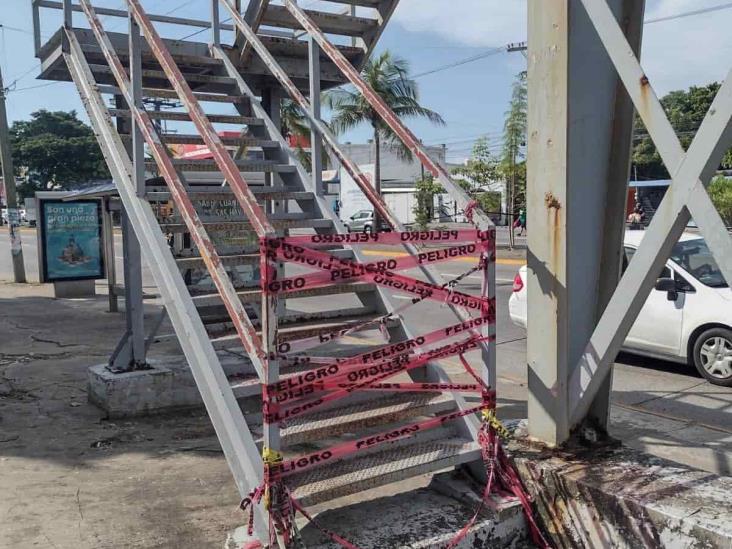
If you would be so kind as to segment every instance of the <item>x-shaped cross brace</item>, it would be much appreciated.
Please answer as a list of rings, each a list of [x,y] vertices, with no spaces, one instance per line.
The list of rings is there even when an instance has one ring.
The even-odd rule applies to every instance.
[[[674,131],[634,52],[625,37],[606,0],[581,0],[600,38],[672,177],[673,181],[654,216],[639,247],[622,278],[588,342],[576,368],[572,371],[569,382],[570,426],[574,426],[584,418],[632,325],[655,283],[656,277],[692,216],[700,229],[727,282],[732,284],[732,239],[706,191],[705,185],[710,179],[732,140],[732,70],[727,76],[689,149],[685,152]]]

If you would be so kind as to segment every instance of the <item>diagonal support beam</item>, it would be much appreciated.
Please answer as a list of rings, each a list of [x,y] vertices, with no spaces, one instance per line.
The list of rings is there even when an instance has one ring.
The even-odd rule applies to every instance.
[[[274,237],[276,234],[265,213],[258,205],[255,197],[242,176],[238,168],[194,94],[154,26],[137,0],[126,0],[131,14],[138,22],[153,53],[188,112],[190,117],[230,186],[240,206],[259,237]]]
[[[367,177],[342,149],[337,138],[326,124],[313,114],[312,106],[252,30],[238,13],[229,0],[220,0],[231,14],[234,24],[244,37],[251,42],[254,49],[268,68],[295,102],[300,106],[312,125],[321,135],[324,141],[339,160],[380,215],[397,231],[405,231],[403,226],[375,191]],[[496,385],[495,325],[488,325],[484,333],[489,339],[481,343],[482,358],[484,362],[484,379],[490,386]],[[251,92],[226,55],[220,48],[214,48],[215,55],[222,60],[229,75],[238,80],[242,91],[251,96]],[[495,262],[490,261],[484,273],[485,296],[491,299],[495,299]],[[422,265],[421,270],[431,283],[441,285],[443,281],[441,276],[436,270]],[[470,317],[463,310],[450,305],[451,312],[458,318],[464,321]],[[472,436],[477,436],[478,422],[468,417],[467,422]],[[440,380],[450,379],[438,365],[431,365]],[[405,251],[413,255],[419,252],[413,244],[404,244]],[[324,211],[331,215],[336,226],[340,226],[340,221],[326,205]],[[456,401],[462,410],[469,406],[464,399],[458,395]],[[311,181],[302,169],[301,178],[305,181]],[[489,219],[488,231],[495,229]],[[252,102],[256,109],[257,102]],[[383,294],[388,304],[388,298]]]
[[[180,342],[236,483],[240,496],[244,498],[263,481],[263,470],[258,450],[211,343],[206,335],[203,325],[151,207],[145,200],[137,195],[132,175],[133,167],[124,145],[113,125],[112,120],[86,61],[82,48],[73,32],[65,32],[69,47],[64,56],[73,80],[76,84],[111,173],[140,242],[170,318],[177,331],[186,335]],[[266,539],[267,515],[260,506],[256,506],[254,526],[260,539]]]
[[[359,73],[338,49],[334,46],[306,13],[292,0],[283,0],[286,8],[348,79],[361,93],[383,120],[396,134],[404,144],[420,161],[441,184],[463,210],[474,208],[475,223],[480,229],[484,230],[494,225],[487,215],[474,205],[472,201],[465,191],[453,181],[445,167],[432,159],[425,148],[411,131],[403,124],[399,118],[384,101],[363,79]]]
[[[732,241],[704,189],[732,138],[732,72],[719,91],[689,150],[685,153],[650,83],[605,0],[582,0],[585,9],[674,180],[649,227],[640,246],[597,325],[577,366],[572,373],[569,384],[571,425],[575,425],[583,419],[602,382],[608,373],[614,359],[653,286],[656,274],[665,262],[688,222],[693,208],[696,220],[727,280],[732,280]]]
[[[153,122],[145,110],[137,107],[126,72],[98,18],[89,0],[80,0],[91,27],[121,91],[133,115],[136,125],[150,148],[150,151],[164,175],[172,196],[219,292],[239,335],[243,345],[250,357],[255,368],[261,379],[265,379],[265,370],[262,358],[263,354],[261,341],[245,310],[213,244],[202,223],[186,191],[186,186],[173,164],[166,147],[162,141]]]

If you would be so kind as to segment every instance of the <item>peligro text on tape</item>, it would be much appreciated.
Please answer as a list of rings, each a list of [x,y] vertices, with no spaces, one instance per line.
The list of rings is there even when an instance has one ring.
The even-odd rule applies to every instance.
[[[427,383],[379,383],[360,387],[360,391],[412,392],[423,392],[434,393],[438,392],[459,393],[484,394],[486,389],[480,384]],[[273,397],[278,404],[291,404],[296,401],[322,391],[351,388],[352,384],[334,381],[328,382],[317,382],[304,386],[279,392]]]
[[[293,375],[269,385],[268,389],[274,392],[292,390],[307,384],[331,379],[357,369],[353,366],[392,360],[397,356],[418,351],[424,346],[448,339],[461,334],[467,331],[479,335],[476,330],[494,322],[491,316],[482,316],[432,331],[432,332],[370,351],[348,358],[331,358],[332,362],[309,371]]]
[[[471,256],[481,251],[475,243],[455,247],[421,252],[416,255],[395,259],[387,259],[362,264],[353,262],[348,268],[333,268],[331,263],[327,271],[305,274],[272,282],[269,289],[274,292],[288,292],[313,289],[331,284],[336,281],[356,282],[370,273],[385,273],[415,268],[419,266],[442,262],[462,257]],[[288,260],[315,267],[315,262],[296,261],[304,256],[283,252],[283,258]]]
[[[420,432],[440,426],[447,422],[491,408],[491,404],[482,404],[475,407],[440,416],[392,430],[351,441],[322,450],[285,461],[275,467],[272,475],[285,477],[325,464],[350,454],[369,449],[388,443],[413,436]]]
[[[483,230],[465,229],[457,230],[435,230],[408,232],[354,233],[340,234],[301,235],[279,238],[280,241],[293,245],[303,245],[313,247],[334,244],[370,244],[374,243],[385,244],[419,243],[430,242],[486,242],[495,241],[495,229]]]
[[[493,308],[493,301],[486,298],[473,296],[460,292],[447,290],[437,285],[387,271],[383,273],[379,272],[374,273],[366,272],[361,276],[360,264],[337,258],[332,257],[317,251],[299,248],[295,257],[306,258],[319,268],[328,270],[332,270],[334,264],[338,264],[347,269],[357,269],[360,277],[384,287],[425,298],[446,302],[465,309],[486,312]],[[278,281],[274,281],[268,286],[267,290],[274,293],[286,293],[304,286],[304,282],[298,283],[295,279],[303,277],[294,277],[289,288],[282,288]],[[278,247],[274,250],[278,258],[283,247]]]
[[[396,358],[392,361],[375,366],[367,366],[355,369],[345,376],[346,380],[351,384],[348,388],[340,389],[288,408],[282,408],[274,402],[267,403],[267,409],[263,415],[263,422],[268,423],[279,423],[318,409],[327,403],[343,398],[365,386],[385,380],[398,374],[421,366],[432,360],[444,358],[458,354],[463,354],[477,347],[480,342],[489,340],[491,337],[480,338],[472,337],[471,338],[435,349],[421,355],[414,356],[404,355]]]

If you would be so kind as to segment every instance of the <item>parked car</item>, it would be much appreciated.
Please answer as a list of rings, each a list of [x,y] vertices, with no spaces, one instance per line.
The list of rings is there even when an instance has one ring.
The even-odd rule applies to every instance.
[[[374,213],[372,210],[359,210],[353,215],[344,224],[349,232],[367,232],[369,233],[373,231]]]
[[[659,275],[655,285],[624,342],[622,349],[631,353],[683,363],[696,367],[700,374],[713,384],[732,387],[732,291],[724,278],[705,241],[697,234],[684,233],[672,250],[669,260]],[[514,279],[513,292],[509,301],[509,316],[516,325],[527,327],[527,266],[522,266]],[[629,264],[646,231],[626,231],[624,243],[624,269]]]

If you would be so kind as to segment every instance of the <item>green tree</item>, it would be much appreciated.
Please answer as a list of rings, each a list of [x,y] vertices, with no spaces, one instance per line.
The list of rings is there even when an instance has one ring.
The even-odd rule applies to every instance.
[[[417,81],[409,78],[409,65],[405,60],[386,51],[380,55],[369,60],[360,74],[369,85],[385,102],[399,118],[425,118],[435,124],[444,125],[444,121],[440,115],[433,111],[420,105]],[[349,88],[332,90],[325,95],[327,105],[333,112],[331,126],[336,133],[341,133],[367,122],[372,128],[375,147],[375,162],[374,185],[377,194],[381,195],[381,148],[382,142],[397,153],[400,158],[411,161],[412,157],[411,152],[404,146],[398,137],[358,91]]]
[[[527,114],[528,98],[526,72],[522,72],[517,75],[512,86],[512,93],[509,108],[505,115],[503,138],[503,149],[500,164],[500,169],[507,183],[507,198],[509,227],[512,227],[517,208],[525,205],[525,176],[523,178],[523,190],[521,190],[522,183],[521,176],[521,164],[524,164],[523,169],[525,175],[525,151],[527,131]],[[514,239],[512,228],[509,232],[509,246],[513,247]]]
[[[70,189],[78,187],[92,180],[110,178],[106,164],[93,132],[91,128],[78,119],[75,111],[69,112],[40,110],[31,114],[31,120],[15,122],[10,129],[10,138],[16,174],[26,178],[26,182],[19,187],[19,194],[23,197],[33,196],[35,191],[53,189]]]
[[[684,148],[688,149],[702,121],[706,115],[720,87],[719,83],[714,82],[705,86],[693,86],[685,91],[680,90],[670,92],[660,100],[669,118],[671,124],[678,136]],[[654,144],[640,118],[636,115],[635,124],[635,134],[633,156],[633,177],[641,180],[668,179],[669,175]],[[725,168],[732,168],[732,151],[728,151],[720,165]]]
[[[303,166],[308,172],[312,171],[312,160],[310,152],[306,151],[302,146],[303,140],[310,141],[310,126],[309,121],[299,105],[292,100],[288,99],[283,99],[281,103],[280,114],[280,122],[281,134],[286,138],[292,138],[295,154]],[[326,168],[328,164],[328,157],[325,148],[323,148],[322,164]]]
[[[415,216],[415,222],[418,227],[423,230],[427,228],[428,224],[432,221],[434,213],[434,196],[444,192],[443,188],[437,183],[436,183],[431,175],[427,175],[426,177],[415,182],[415,205],[412,210]]]
[[[475,141],[470,157],[464,165],[455,168],[451,171],[455,175],[462,176],[457,181],[472,198],[476,198],[477,194],[483,191],[488,187],[496,182],[500,175],[499,171],[498,160],[491,154],[487,138],[481,137]]]
[[[732,180],[726,178],[722,176],[718,176],[713,179],[708,188],[709,195],[713,203],[718,211],[724,222],[728,227],[732,227]]]

